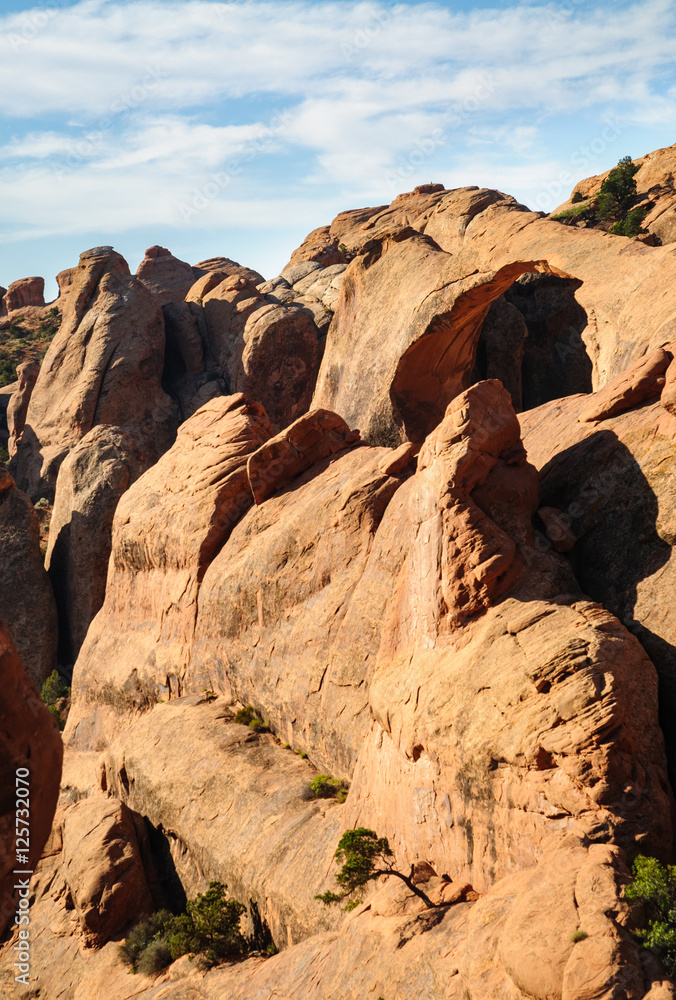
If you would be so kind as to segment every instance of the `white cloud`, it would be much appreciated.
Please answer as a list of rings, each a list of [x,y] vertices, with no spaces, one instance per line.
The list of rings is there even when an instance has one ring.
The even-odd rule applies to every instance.
[[[432,177],[451,185],[486,184],[532,199],[569,169],[586,135],[593,139],[610,114],[623,119],[622,129],[673,122],[676,102],[673,72],[676,14],[673,0],[588,4],[554,0],[464,12],[443,3],[410,4],[267,0],[220,4],[197,0],[90,0],[63,7],[47,1],[43,7],[0,18],[0,115],[4,115],[8,136],[0,148],[0,199],[5,239],[131,229],[290,226],[313,211],[383,200]],[[577,156],[588,174],[608,164]],[[611,159],[629,150],[609,146],[602,154]],[[322,214],[310,219],[310,228],[329,220]]]

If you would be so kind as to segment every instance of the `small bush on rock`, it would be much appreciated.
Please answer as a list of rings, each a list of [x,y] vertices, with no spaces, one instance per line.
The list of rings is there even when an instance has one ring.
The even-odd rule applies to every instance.
[[[419,897],[429,909],[435,906],[428,897],[412,880],[413,868],[408,876],[394,868],[393,860],[394,856],[386,837],[379,838],[374,831],[366,828],[356,828],[345,832],[339,842],[334,858],[343,866],[335,877],[342,892],[336,893],[330,891],[314,897],[327,905],[348,900],[344,910],[349,911],[359,905],[362,900],[361,890],[372,880],[384,875],[394,875],[403,881],[409,890]]]
[[[575,191],[570,199],[572,204],[578,203],[584,200],[583,197],[579,191]]]
[[[228,900],[225,895],[227,886],[217,881],[211,881],[207,892],[186,903],[186,912],[175,916],[166,910],[161,910],[136,925],[119,948],[119,956],[132,970],[152,976],[185,953],[204,954],[208,965],[213,965],[222,959],[246,952],[247,945],[239,927],[241,915],[246,911],[244,905],[235,900]]]
[[[601,186],[597,201],[600,218],[609,219],[620,219],[625,217],[637,192],[637,186],[634,176],[640,168],[632,160],[630,156],[626,156],[619,160],[617,166],[611,170]]]
[[[54,670],[45,681],[41,690],[41,698],[58,723],[60,729],[64,730],[70,704],[70,688],[57,670]]]
[[[160,939],[174,918],[168,910],[163,909],[158,911],[139,923],[131,930],[126,939],[119,947],[119,957],[135,970],[142,954],[152,943]]]
[[[256,732],[262,733],[270,731],[269,720],[265,720],[260,717],[252,705],[247,705],[246,707],[237,711],[234,718],[235,723],[243,725],[247,725]]]
[[[644,926],[635,931],[635,935],[644,947],[658,954],[669,974],[673,976],[676,972],[676,865],[662,865],[656,858],[639,855],[632,865],[633,880],[626,890],[626,897],[631,900],[640,901],[643,905]]]
[[[138,973],[148,976],[156,975],[168,966],[172,961],[171,951],[166,941],[162,939],[151,941],[140,956],[136,968]]]
[[[309,798],[334,798],[341,803],[345,801],[349,788],[343,780],[334,778],[328,774],[320,774],[315,777],[310,784],[309,791]]]

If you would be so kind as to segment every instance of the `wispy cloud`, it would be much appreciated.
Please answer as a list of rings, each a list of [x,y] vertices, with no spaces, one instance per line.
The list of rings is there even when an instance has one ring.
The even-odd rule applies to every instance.
[[[0,148],[0,199],[4,242],[90,231],[92,224],[121,233],[128,229],[232,226],[296,225],[304,196],[326,212],[365,200],[382,201],[422,180],[486,184],[534,198],[550,177],[559,175],[583,140],[593,138],[609,115],[622,119],[624,131],[649,127],[662,134],[676,111],[673,57],[676,33],[674,0],[523,3],[462,10],[462,4],[255,0],[219,4],[204,0],[86,0],[70,5],[53,4],[0,17],[0,116],[6,133]],[[206,188],[215,192],[200,213],[183,213],[180,206],[203,199]],[[646,149],[604,148],[606,158]],[[284,128],[270,127],[275,115],[284,119]],[[590,171],[611,164],[589,160]]]

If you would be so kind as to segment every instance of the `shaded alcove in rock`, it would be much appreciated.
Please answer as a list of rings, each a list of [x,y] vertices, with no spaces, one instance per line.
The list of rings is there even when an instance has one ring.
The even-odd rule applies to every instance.
[[[524,346],[522,366],[522,410],[531,409],[551,400],[579,393],[592,392],[592,375],[593,365],[581,336],[588,323],[587,313],[575,299],[575,291],[583,284],[579,279],[562,277],[552,274],[530,274],[521,275],[504,294],[506,302],[517,308],[524,318],[528,333]]]
[[[638,620],[636,610],[639,587],[643,581],[655,575],[671,558],[671,546],[657,533],[659,501],[631,452],[612,430],[601,430],[559,453],[544,466],[540,475],[540,505],[558,508],[569,522],[577,539],[568,556],[582,591],[617,616],[642,644],[658,671],[660,724],[665,738],[671,783],[676,782],[676,647],[662,637],[656,635]]]
[[[534,408],[546,402],[578,393],[589,393],[593,390],[592,375],[593,365],[581,336],[588,323],[587,313],[575,299],[575,292],[582,282],[577,279],[542,273],[526,273],[517,278],[501,297],[492,303],[480,332],[474,369],[471,376],[472,383],[488,378],[499,378],[510,393],[517,412]]]
[[[490,377],[518,386],[515,366],[508,351],[502,356],[510,371],[501,373],[500,365],[492,366],[490,375],[479,370],[479,379],[475,377],[477,351],[483,326],[493,304],[523,276],[536,279],[545,278],[577,288],[582,283],[542,260],[511,262],[489,276],[471,275],[454,283],[467,289],[458,293],[450,308],[431,317],[424,332],[401,354],[389,391],[393,423],[403,430],[403,437],[415,442],[421,441],[442,421],[447,405],[461,392],[477,380]],[[379,436],[371,434],[371,443],[392,445],[397,434]],[[505,304],[494,307],[509,315],[509,322],[518,327],[520,323],[513,310]],[[550,399],[576,391],[591,391],[591,377],[587,389],[555,390]],[[488,359],[484,353],[483,361],[488,366]]]

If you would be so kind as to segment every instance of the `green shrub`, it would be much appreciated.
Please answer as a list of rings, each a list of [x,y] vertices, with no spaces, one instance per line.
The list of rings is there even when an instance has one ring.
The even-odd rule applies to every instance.
[[[263,720],[258,714],[252,705],[247,705],[246,707],[237,711],[234,718],[235,723],[243,725],[247,725],[256,732],[262,733],[270,731],[270,727],[269,720]]]
[[[9,455],[6,449],[0,444],[0,463],[7,464],[9,460]]]
[[[136,925],[129,933],[126,939],[118,948],[119,957],[133,969],[137,968],[141,955],[152,943],[161,939],[164,933],[174,918],[168,910],[162,909]]]
[[[572,204],[576,204],[585,200],[579,191],[575,191],[570,199]]]
[[[642,224],[646,215],[646,209],[638,207],[629,212],[626,219],[617,221],[612,227],[610,231],[612,234],[633,237],[642,232]]]
[[[580,942],[588,938],[588,933],[581,929],[576,929],[571,936],[571,942],[575,944]]]
[[[41,691],[41,698],[46,705],[50,706],[54,706],[59,699],[66,697],[70,694],[70,688],[65,682],[57,670],[54,670],[44,682]]]
[[[601,218],[606,219],[623,219],[626,215],[637,192],[636,182],[634,176],[640,168],[633,163],[630,156],[626,156],[618,161],[618,165],[609,172],[608,176],[602,183],[597,200],[598,211]]]
[[[246,950],[246,943],[239,928],[240,918],[246,908],[238,901],[225,899],[226,884],[212,880],[206,893],[197,895],[196,899],[187,903],[186,913],[173,918],[166,939],[173,960],[187,953],[205,953],[209,964]]]
[[[341,802],[345,801],[349,788],[343,780],[334,778],[328,774],[320,774],[315,777],[310,784],[309,789],[309,798],[334,798]]]
[[[643,904],[644,926],[633,932],[643,946],[659,955],[668,973],[672,975],[676,973],[676,866],[670,865],[663,866],[656,858],[639,855],[632,865],[633,880],[626,890],[626,898],[639,901]]]
[[[589,206],[587,202],[583,203],[574,208],[570,208],[551,216],[552,220],[556,221],[562,219],[576,217],[588,211]]]
[[[356,828],[345,832],[341,838],[334,856],[342,866],[335,878],[341,891],[337,893],[329,891],[314,897],[327,905],[348,900],[344,910],[349,911],[360,904],[362,896],[362,890],[368,882],[384,875],[394,875],[404,882],[408,889],[420,898],[429,909],[435,906],[423,891],[411,881],[411,877],[395,869],[393,860],[394,856],[386,837],[379,838],[374,831],[366,828]]]
[[[185,913],[174,916],[166,910],[160,910],[134,927],[118,950],[120,958],[134,970],[152,976],[185,953],[205,953],[207,963],[212,965],[224,958],[244,952],[248,948],[239,926],[241,917],[246,908],[236,900],[228,900],[225,896],[227,885],[212,880],[206,893],[197,895],[196,899],[188,901]]]
[[[158,939],[150,942],[140,955],[136,967],[136,971],[141,974],[148,976],[153,976],[165,969],[172,961],[171,951],[166,941],[162,939]]]

